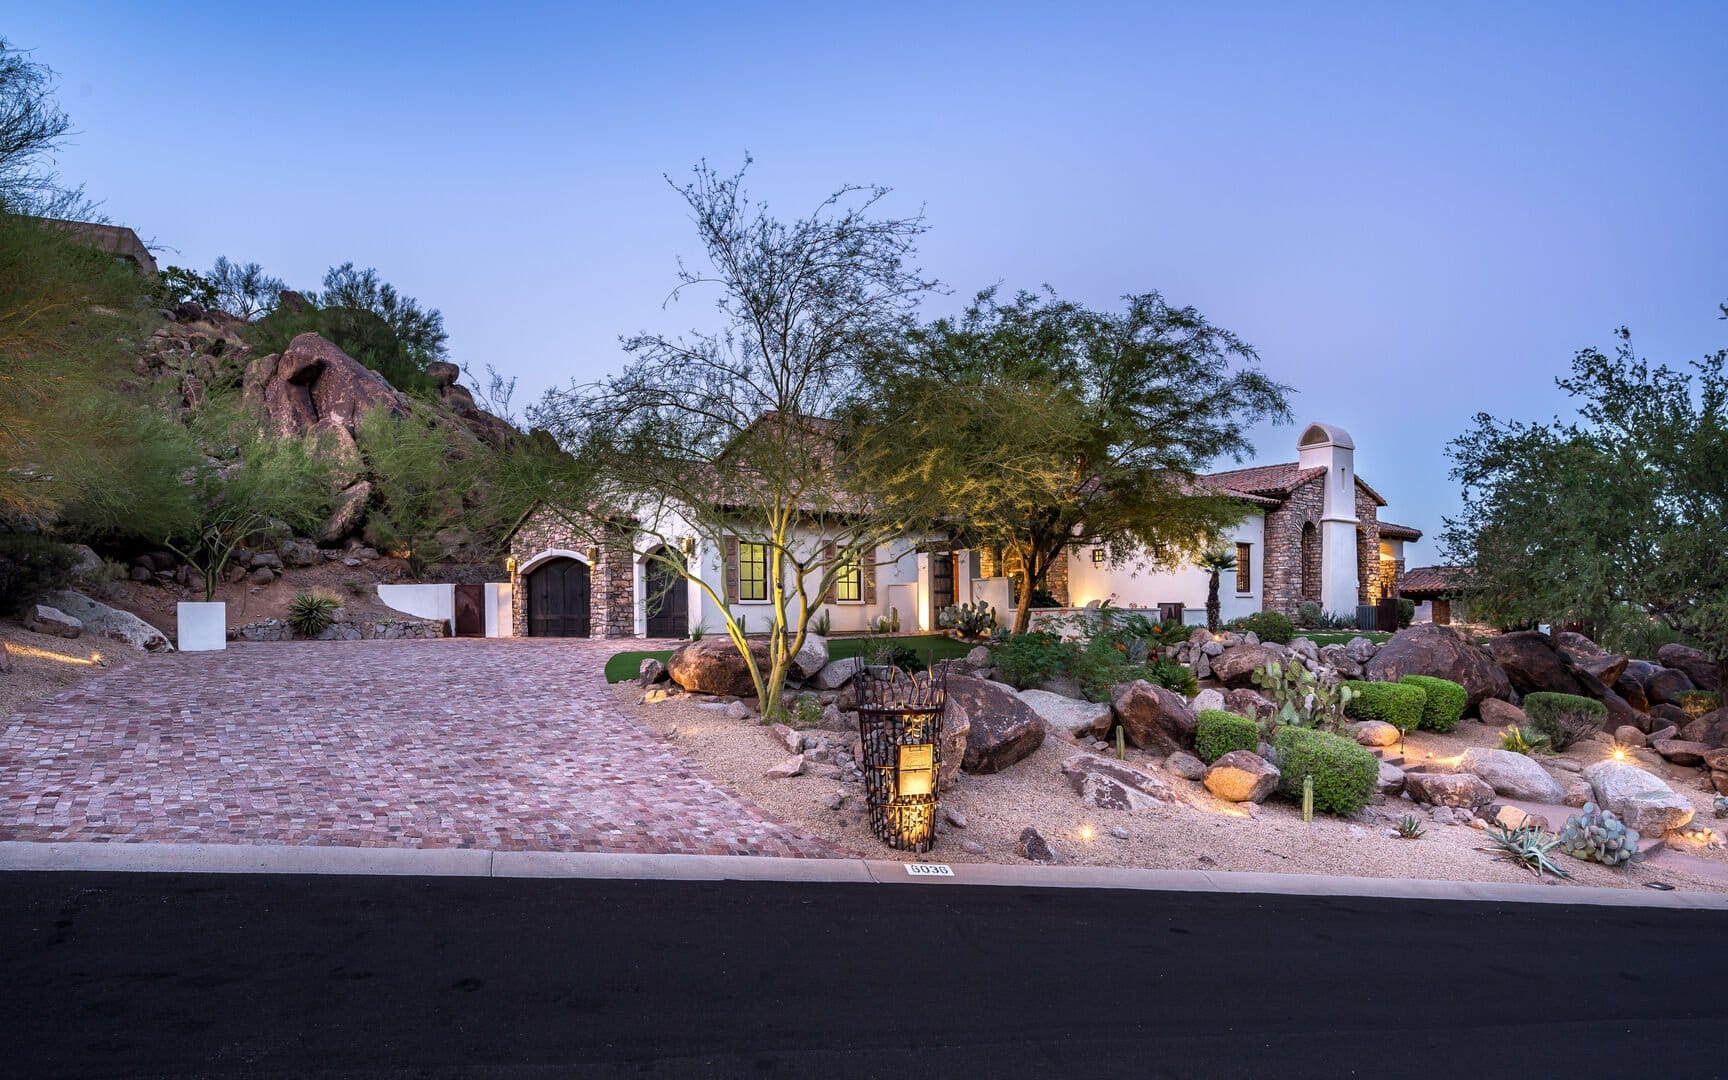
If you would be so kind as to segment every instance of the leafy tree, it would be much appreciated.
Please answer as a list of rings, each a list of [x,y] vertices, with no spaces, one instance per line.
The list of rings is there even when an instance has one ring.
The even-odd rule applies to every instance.
[[[956,527],[977,543],[999,546],[1017,556],[1024,575],[1013,630],[1026,631],[1033,593],[1044,585],[1051,564],[1071,545],[1101,545],[1113,562],[1147,557],[1166,567],[1196,558],[1243,515],[1240,505],[1197,484],[1195,476],[1222,455],[1239,460],[1250,449],[1244,431],[1262,419],[1287,420],[1286,389],[1257,371],[1255,352],[1229,331],[1211,325],[1193,307],[1174,308],[1156,293],[1128,296],[1121,312],[1097,312],[1047,294],[1022,293],[1000,304],[992,290],[981,293],[962,315],[913,330],[869,367],[882,417],[908,417],[872,464],[874,482],[891,500],[913,497],[930,485],[940,490]]]
[[[449,557],[448,531],[468,524],[471,517],[463,502],[482,474],[488,450],[476,440],[441,423],[419,408],[404,417],[393,416],[388,409],[378,408],[361,417],[357,441],[379,501],[369,513],[368,524],[385,546],[406,561],[415,580],[422,578],[429,565]]]
[[[806,216],[783,221],[744,191],[743,172],[722,176],[704,163],[678,191],[692,213],[706,261],[681,268],[674,295],[711,290],[722,326],[674,337],[646,331],[625,341],[632,363],[617,377],[551,394],[530,415],[569,452],[567,468],[557,474],[566,520],[604,544],[607,523],[636,532],[639,547],[682,581],[692,582],[725,613],[725,630],[747,661],[764,714],[774,714],[792,659],[805,643],[816,605],[843,572],[877,559],[877,547],[900,535],[912,520],[871,496],[858,469],[882,433],[836,422],[857,389],[870,341],[896,331],[931,282],[910,265],[922,220],[881,215],[885,188],[842,187]],[[694,533],[714,546],[761,545],[766,554],[767,612],[749,615],[751,625],[767,629],[767,663],[751,653],[722,566],[680,557],[680,536]]]
[[[332,509],[331,470],[310,440],[272,438],[249,416],[227,401],[207,402],[185,435],[198,446],[220,451],[219,457],[203,457],[190,469],[177,500],[152,538],[173,552],[198,571],[203,580],[206,600],[213,600],[222,575],[237,548],[253,539],[309,531],[321,523]]]
[[[168,265],[162,268],[158,276],[158,288],[163,306],[170,307],[183,302],[196,303],[207,309],[216,308],[218,304],[219,292],[215,283],[208,277],[196,271],[175,265]]]
[[[1208,551],[1197,560],[1199,567],[1208,572],[1209,577],[1206,607],[1208,629],[1216,634],[1220,627],[1220,578],[1223,573],[1236,571],[1237,560],[1234,552],[1226,548],[1217,548]]]
[[[238,264],[229,261],[226,256],[218,256],[207,278],[216,295],[213,306],[220,310],[248,321],[268,313],[276,307],[280,293],[287,287],[281,280],[265,273],[258,262]]]
[[[326,308],[346,308],[370,313],[382,319],[394,334],[408,360],[422,370],[431,362],[447,359],[447,336],[440,311],[433,309],[423,309],[414,298],[401,295],[391,284],[380,280],[375,269],[357,271],[351,261],[328,270],[323,282],[323,292],[312,298],[320,306]]]
[[[1657,622],[1704,645],[1728,676],[1728,563],[1721,540],[1728,527],[1728,350],[1719,350],[1679,370],[1650,364],[1636,355],[1628,329],[1620,328],[1612,357],[1595,348],[1582,349],[1557,385],[1577,402],[1577,417],[1540,423],[1504,422],[1480,413],[1472,429],[1449,444],[1454,477],[1463,486],[1464,511],[1446,524],[1443,541],[1449,558],[1465,568],[1472,602],[1504,624],[1579,621],[1607,631],[1624,624]]]

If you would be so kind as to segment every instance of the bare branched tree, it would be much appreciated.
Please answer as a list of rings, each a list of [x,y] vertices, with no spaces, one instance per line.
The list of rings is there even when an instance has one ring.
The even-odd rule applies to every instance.
[[[587,500],[570,522],[627,524],[644,555],[701,590],[723,614],[726,631],[747,661],[765,714],[774,710],[793,659],[805,644],[813,611],[840,575],[879,558],[878,548],[916,527],[920,507],[903,505],[891,512],[864,490],[858,465],[891,430],[842,424],[862,384],[860,365],[882,338],[902,332],[920,298],[936,284],[911,264],[923,219],[880,215],[885,187],[842,187],[803,217],[783,221],[744,192],[743,171],[723,177],[704,162],[686,185],[673,184],[692,212],[705,257],[700,265],[679,264],[679,284],[668,299],[711,290],[721,325],[675,337],[643,332],[623,342],[633,361],[618,377],[550,394],[529,414],[587,468]],[[765,556],[766,648],[751,649],[744,619],[733,613],[740,586],[725,569],[734,544]],[[721,557],[686,560],[687,536]]]

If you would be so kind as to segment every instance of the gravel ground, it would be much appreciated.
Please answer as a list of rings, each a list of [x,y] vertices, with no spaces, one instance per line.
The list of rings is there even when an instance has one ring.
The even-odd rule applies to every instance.
[[[1406,812],[1422,812],[1405,799],[1390,800],[1359,823],[1321,815],[1305,825],[1296,806],[1275,798],[1258,807],[1217,801],[1201,785],[1161,771],[1161,757],[1130,748],[1129,763],[1162,776],[1177,793],[1177,801],[1153,812],[1103,811],[1085,805],[1059,773],[1060,762],[1083,748],[1067,737],[1052,733],[1039,751],[1001,773],[981,777],[962,773],[953,788],[943,793],[942,806],[964,816],[965,829],[942,825],[934,851],[923,857],[896,852],[875,840],[864,815],[862,786],[806,775],[785,779],[767,778],[764,771],[789,757],[766,726],[697,707],[702,698],[682,696],[651,705],[639,705],[640,687],[625,682],[612,688],[619,700],[724,784],[777,818],[867,857],[913,861],[1019,863],[1014,844],[1024,826],[1035,826],[1064,861],[1075,864],[1168,869],[1204,869],[1448,880],[1530,882],[1531,874],[1480,849],[1490,843],[1476,828],[1428,823],[1423,838],[1411,842],[1390,836],[1391,823]],[[1611,869],[1562,857],[1577,884],[1636,888],[1657,880],[1685,889],[1728,891],[1728,882],[1670,866]],[[1418,734],[1405,747],[1410,762],[1455,755],[1469,745],[1497,745],[1499,732],[1469,720],[1449,735]],[[1677,789],[1693,797],[1708,824],[1710,799],[1698,788],[1700,769],[1676,769],[1660,762],[1655,768]],[[1566,755],[1583,762],[1600,756],[1606,747],[1592,742]],[[1702,856],[1723,865],[1722,851]],[[845,797],[838,810],[830,806],[837,794]]]
[[[130,663],[143,655],[125,645],[83,637],[71,640],[32,632],[13,620],[0,620],[0,648],[4,648],[11,663],[11,671],[0,675],[0,721],[9,718],[23,704],[60,693],[97,671]],[[100,661],[92,662],[92,656],[100,657]]]

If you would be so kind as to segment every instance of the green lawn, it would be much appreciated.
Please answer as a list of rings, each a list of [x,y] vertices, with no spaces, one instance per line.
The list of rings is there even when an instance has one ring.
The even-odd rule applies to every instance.
[[[942,635],[912,635],[893,638],[896,644],[916,651],[924,663],[929,664],[942,660],[964,657],[978,643],[965,641]],[[616,683],[637,677],[642,659],[653,658],[664,662],[671,654],[670,650],[652,651],[629,651],[616,654],[606,663],[605,672],[608,683]],[[842,659],[860,654],[867,648],[884,639],[861,637],[835,637],[829,641],[831,659]]]

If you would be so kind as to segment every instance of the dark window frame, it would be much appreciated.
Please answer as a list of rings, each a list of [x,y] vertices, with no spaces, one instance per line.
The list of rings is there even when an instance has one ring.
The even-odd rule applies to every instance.
[[[738,545],[739,602],[768,602],[769,560],[768,556],[769,546],[765,543],[740,541]]]
[[[1252,544],[1237,542],[1236,547],[1236,591],[1238,595],[1252,594],[1253,589],[1252,558]]]
[[[861,561],[855,557],[847,557],[840,561],[833,584],[833,592],[836,603],[863,603],[863,571]]]

